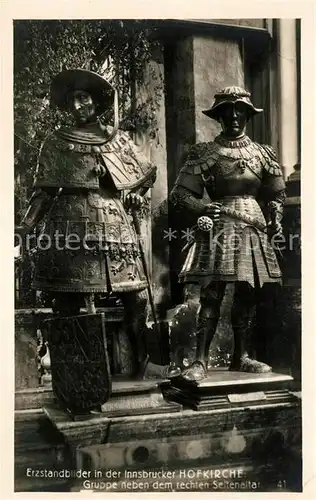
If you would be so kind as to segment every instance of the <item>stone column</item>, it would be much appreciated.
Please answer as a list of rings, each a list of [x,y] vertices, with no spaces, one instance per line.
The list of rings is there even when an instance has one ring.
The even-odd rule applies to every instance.
[[[287,349],[277,349],[275,356],[276,360],[280,360],[282,366],[287,367],[299,388],[301,381],[301,303],[302,299],[301,294],[301,215],[300,180],[300,164],[295,164],[294,170],[288,178],[287,183],[287,198],[285,203],[284,216],[284,230],[287,242],[287,246],[282,264],[283,280],[283,289],[280,303],[279,305],[281,321],[280,335],[281,339],[280,346],[285,344],[289,345]]]
[[[176,178],[190,146],[196,142],[195,115],[193,37],[188,36],[175,42],[173,40],[166,46],[164,51],[165,59],[166,105],[167,156],[168,166],[168,194],[174,185]],[[186,220],[187,214],[182,219],[175,211],[172,205],[169,209],[169,223],[170,233],[169,238],[164,238],[164,245],[169,248],[169,261],[172,301],[178,303],[182,302],[182,286],[178,285],[178,275],[184,260],[181,250],[185,242],[181,237],[186,228],[194,221]]]
[[[151,160],[157,167],[157,177],[151,193],[152,211],[152,272],[154,299],[159,315],[164,317],[166,305],[170,300],[169,259],[169,255],[168,248],[165,244],[164,236],[169,227],[168,220],[168,204],[167,161],[165,113],[164,80],[164,71],[162,54],[156,54],[156,60],[150,63],[152,88],[155,95],[156,104],[155,117],[156,124],[151,141]]]
[[[296,19],[279,19],[276,26],[277,52],[278,92],[279,128],[280,128],[279,139],[280,162],[284,168],[284,173],[287,178],[290,174],[293,167],[298,161],[298,115],[297,101],[298,95],[297,68]]]
[[[148,205],[150,212],[143,222],[143,233],[146,237],[146,250],[149,270],[151,277],[154,299],[157,309],[162,309],[170,297],[168,248],[163,241],[164,230],[168,230],[168,202],[167,169],[166,135],[165,116],[164,79],[164,70],[162,49],[157,48],[145,70],[143,84],[137,89],[136,96],[138,105],[145,106],[149,121],[149,125],[146,131],[137,131],[135,139],[139,148],[157,167],[157,176],[155,184],[147,196],[149,200]]]
[[[168,328],[164,321],[166,317],[166,312],[170,302],[169,253],[168,240],[163,237],[168,231],[169,226],[168,213],[167,149],[166,144],[166,128],[164,82],[164,65],[162,48],[156,47],[152,54],[152,58],[145,69],[143,83],[137,90],[137,102],[145,108],[149,122],[147,130],[137,133],[137,144],[157,168],[157,176],[153,188],[146,195],[149,212],[142,222],[142,233],[145,237],[146,254],[154,303],[154,307],[159,326],[158,332],[153,322],[153,312],[148,300],[148,318],[146,336],[146,343],[151,363],[158,364],[168,364],[169,348]]]
[[[243,63],[240,48],[238,43],[234,41],[216,39],[204,36],[197,36],[193,38],[193,66],[194,88],[195,116],[195,124],[196,142],[204,142],[211,141],[221,130],[220,126],[217,122],[202,114],[203,110],[210,108],[212,103],[214,94],[223,88],[231,85],[240,86],[244,86],[244,78]]]

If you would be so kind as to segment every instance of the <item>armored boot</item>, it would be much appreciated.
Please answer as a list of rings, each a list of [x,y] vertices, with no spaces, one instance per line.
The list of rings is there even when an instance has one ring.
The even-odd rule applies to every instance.
[[[175,361],[171,361],[167,368],[166,369],[164,376],[169,379],[175,378],[180,376],[181,374],[181,368],[177,365]]]
[[[201,380],[207,376],[208,364],[208,357],[210,345],[216,331],[218,321],[219,317],[210,317],[204,316],[203,311],[199,315],[197,326],[196,337],[197,339],[196,356],[195,360],[189,368],[183,371],[183,377],[189,380],[194,380],[198,381]]]
[[[230,368],[233,371],[241,371],[259,373],[271,372],[272,368],[268,365],[255,359],[253,336],[253,326],[256,310],[256,302],[255,291],[251,286],[246,283],[236,283],[234,299],[231,316],[234,336],[234,351]]]
[[[215,282],[206,287],[202,287],[200,300],[201,304],[200,310],[198,315],[196,335],[197,341],[195,361],[192,364],[188,369],[184,370],[182,374],[185,379],[198,381],[201,380],[207,376],[209,352],[211,342],[215,334],[219,318],[221,304],[225,289],[225,283]]]

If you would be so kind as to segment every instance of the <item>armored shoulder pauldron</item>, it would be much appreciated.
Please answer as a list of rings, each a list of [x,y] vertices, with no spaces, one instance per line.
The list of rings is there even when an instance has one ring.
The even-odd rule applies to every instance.
[[[130,140],[128,134],[120,131],[117,135],[114,140],[105,144],[101,148],[101,155],[104,163],[111,175],[113,182],[118,190],[135,188],[136,187],[144,182],[155,173],[156,167],[146,158],[144,154],[140,152],[134,142]]]
[[[106,142],[106,136],[101,136],[94,133],[72,131],[66,129],[55,132],[44,144],[39,159],[36,173],[34,186],[43,188],[48,187],[80,188],[99,189],[98,167],[100,163],[106,166],[117,189],[120,190],[133,188],[141,184],[154,174],[156,169],[137,148],[126,133],[120,131],[112,142]]]
[[[258,177],[261,179],[263,175],[263,171],[267,171],[270,175],[277,176],[282,175],[274,150],[269,146],[256,143],[251,141],[247,136],[240,140],[230,141],[219,135],[214,142],[197,144],[190,149],[189,155],[183,169],[186,173],[196,175],[202,174],[203,177],[207,177],[219,169],[224,176],[229,175],[232,170],[239,168],[243,172],[247,167]]]
[[[98,159],[94,150],[86,151],[86,145],[72,142],[64,138],[57,133],[53,133],[44,144],[39,158],[35,178],[34,187],[45,188],[49,187],[66,188],[80,188],[99,189],[99,180],[96,172],[96,168],[98,164]]]

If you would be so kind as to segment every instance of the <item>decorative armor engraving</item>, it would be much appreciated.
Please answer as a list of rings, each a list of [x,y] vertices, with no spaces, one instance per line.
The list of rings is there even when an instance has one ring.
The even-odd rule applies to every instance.
[[[138,291],[146,288],[147,284],[140,260],[137,237],[129,216],[123,205],[121,190],[133,188],[133,192],[140,190],[144,193],[153,183],[156,169],[137,149],[126,133],[119,132],[118,137],[111,142],[106,143],[106,136],[95,124],[85,129],[60,129],[46,141],[41,151],[34,185],[37,189],[37,194],[33,199],[43,200],[47,204],[52,188],[60,189],[47,215],[41,235],[52,243],[44,250],[39,250],[33,284],[33,288],[51,291],[97,293]],[[24,222],[32,226],[32,216],[41,210],[30,208]]]
[[[111,143],[106,143],[106,137],[97,129],[91,129],[90,133],[75,129],[61,129],[47,139],[42,148],[35,179],[34,187],[43,188],[51,187],[64,188],[78,188],[99,189],[100,167],[105,167],[118,190],[135,188],[151,177],[156,169],[137,148],[126,133],[119,131],[118,136]]]

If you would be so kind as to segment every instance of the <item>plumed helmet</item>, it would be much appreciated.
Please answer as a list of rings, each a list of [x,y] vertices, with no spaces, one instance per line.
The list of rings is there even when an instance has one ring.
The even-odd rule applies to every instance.
[[[211,108],[207,110],[202,111],[203,114],[218,121],[221,113],[220,109],[223,104],[241,102],[245,104],[248,108],[250,115],[254,115],[259,113],[263,111],[263,109],[255,108],[250,99],[251,95],[249,92],[242,88],[237,86],[229,86],[216,93],[214,97],[214,102]]]

